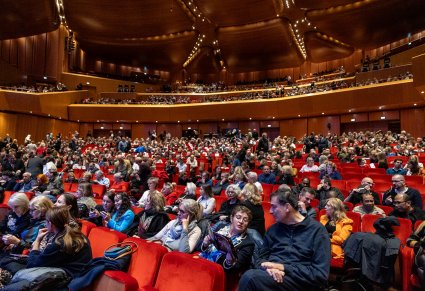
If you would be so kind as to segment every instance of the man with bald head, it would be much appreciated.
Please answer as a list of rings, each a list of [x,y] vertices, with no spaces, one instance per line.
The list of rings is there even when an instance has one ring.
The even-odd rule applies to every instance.
[[[23,173],[23,178],[21,182],[16,183],[13,189],[14,192],[28,192],[32,190],[32,188],[36,186],[36,182],[33,178],[32,180],[32,176],[30,172],[27,172]]]
[[[393,186],[389,190],[384,193],[383,200],[383,205],[393,206],[394,197],[398,194],[404,194],[408,195],[411,202],[412,207],[415,207],[421,209],[423,208],[421,196],[418,190],[408,187],[405,182],[405,176],[397,174],[392,176],[392,182]]]
[[[366,177],[362,179],[360,186],[359,186],[355,189],[353,189],[344,201],[349,202],[355,205],[361,203],[362,201],[362,194],[366,193],[370,193],[373,197],[375,206],[376,205],[381,203],[380,202],[379,197],[377,193],[373,191],[373,187],[374,183],[372,179],[368,177]]]

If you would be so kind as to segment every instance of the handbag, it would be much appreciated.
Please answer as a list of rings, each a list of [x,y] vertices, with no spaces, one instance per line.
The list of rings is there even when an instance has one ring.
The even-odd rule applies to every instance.
[[[104,257],[111,260],[117,260],[125,256],[130,255],[135,252],[137,251],[138,247],[136,243],[129,241],[125,242],[123,242],[115,244],[112,245],[107,248],[104,253]]]

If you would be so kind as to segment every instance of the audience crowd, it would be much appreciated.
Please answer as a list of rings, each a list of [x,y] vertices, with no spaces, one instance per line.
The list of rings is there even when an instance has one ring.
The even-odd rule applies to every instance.
[[[423,188],[425,140],[420,137],[414,137],[404,131],[400,133],[367,131],[324,135],[311,133],[298,140],[294,137],[280,136],[272,140],[264,133],[257,139],[252,132],[232,137],[179,138],[166,134],[160,139],[155,136],[131,139],[125,136],[91,137],[82,138],[77,131],[67,137],[47,135],[45,140],[35,142],[29,134],[22,145],[8,135],[0,141],[0,200],[7,196],[10,211],[0,223],[3,243],[7,246],[0,256],[0,282],[7,290],[31,284],[19,274],[30,268],[48,267],[61,270],[67,279],[78,278],[82,266],[90,261],[92,256],[88,239],[81,233],[79,224],[82,219],[126,234],[157,242],[168,249],[187,253],[201,252],[200,256],[222,266],[228,277],[235,276],[241,290],[316,290],[327,286],[332,260],[341,260],[353,254],[343,246],[355,236],[353,215],[378,214],[387,223],[393,223],[392,219],[408,219],[414,224],[425,219],[421,194]],[[339,181],[346,177],[345,165],[353,166],[359,171],[383,168],[389,180],[387,189],[378,191],[373,176],[356,180],[359,184],[348,189],[341,187]],[[423,230],[417,230],[409,240],[409,245],[418,253],[424,237]],[[11,264],[10,257],[25,250],[29,250],[29,256],[15,264]],[[412,184],[408,176],[418,176],[422,183]],[[99,196],[94,191],[100,187],[107,191]],[[74,192],[67,186],[76,185]],[[237,275],[246,272],[239,280]]]

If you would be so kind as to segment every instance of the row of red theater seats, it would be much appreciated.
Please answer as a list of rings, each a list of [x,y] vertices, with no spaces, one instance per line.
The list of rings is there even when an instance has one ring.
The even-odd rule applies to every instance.
[[[105,271],[92,285],[92,290],[98,291],[113,290],[133,291],[142,290],[175,291],[180,291],[183,289],[187,291],[197,291],[201,290],[214,291],[225,291],[225,275],[221,266],[193,255],[177,252],[169,252],[166,248],[161,245],[138,238],[128,238],[122,233],[103,227],[97,227],[92,223],[85,221],[81,221],[82,225],[82,231],[88,236],[92,249],[93,257],[102,257],[106,248],[113,244],[120,242],[134,242],[138,247],[136,252],[132,254],[131,261],[127,272],[117,271]]]

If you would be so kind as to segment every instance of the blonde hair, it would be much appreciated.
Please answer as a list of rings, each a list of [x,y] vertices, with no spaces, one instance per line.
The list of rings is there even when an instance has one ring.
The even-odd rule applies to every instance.
[[[257,205],[261,204],[262,200],[262,198],[259,192],[257,187],[253,184],[249,183],[245,185],[241,193],[246,199],[252,203],[252,204]]]
[[[195,220],[199,221],[202,217],[203,213],[203,207],[196,201],[192,199],[183,199],[180,204],[181,205],[184,207],[185,211],[189,212],[190,222]]]
[[[161,211],[165,206],[166,202],[164,197],[162,193],[156,190],[149,194],[150,202],[151,207],[156,211]]]
[[[32,199],[29,204],[31,206],[35,209],[41,212],[41,216],[44,217],[46,213],[49,209],[53,208],[54,206],[53,202],[48,198],[45,196],[37,196]]]
[[[343,203],[340,199],[336,198],[330,198],[327,200],[327,204],[334,209],[331,219],[332,220],[331,223],[333,225],[342,219],[347,218],[346,213],[346,211]]]

